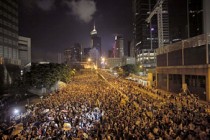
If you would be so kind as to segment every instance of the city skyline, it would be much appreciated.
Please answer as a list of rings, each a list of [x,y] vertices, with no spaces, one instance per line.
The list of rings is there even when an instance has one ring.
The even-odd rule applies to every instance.
[[[132,1],[126,0],[119,1],[115,1],[107,0],[109,1],[90,0],[68,1],[64,0],[60,1],[56,0],[38,1],[35,2],[31,0],[27,1],[20,0],[19,9],[19,34],[21,35],[30,37],[32,40],[32,61],[38,61],[43,59],[52,61],[56,63],[55,53],[62,52],[67,48],[71,47],[75,43],[81,43],[83,48],[90,47],[90,41],[91,39],[89,35],[90,32],[93,28],[94,20],[99,35],[102,41],[102,53],[107,55],[108,50],[112,48],[114,44],[114,36],[117,34],[121,34],[125,37],[126,42],[132,39]],[[81,11],[80,8],[86,9]]]

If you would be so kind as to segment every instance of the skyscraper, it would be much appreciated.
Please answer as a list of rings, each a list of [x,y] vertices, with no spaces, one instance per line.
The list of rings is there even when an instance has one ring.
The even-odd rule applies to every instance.
[[[113,53],[114,55],[113,56],[117,58],[122,58],[124,55],[124,38],[120,35],[116,35],[115,38],[114,52]]]
[[[209,86],[210,80],[210,71],[208,66],[210,62],[209,52],[210,34],[210,0],[185,0],[187,1],[179,0],[170,0],[169,7],[170,22],[175,24],[170,24],[170,30],[172,35],[173,33],[173,38],[180,38],[181,41],[164,46],[164,48],[160,48],[156,49],[157,62],[156,73],[156,84],[157,88],[166,90],[172,92],[176,93],[180,93],[180,89],[186,93],[190,91],[190,93],[195,94],[200,97],[199,99],[210,101],[210,90]]]
[[[3,63],[11,64],[20,65],[20,62],[18,54],[18,0],[0,0],[0,56],[2,60],[3,58]]]
[[[157,1],[155,0],[133,0],[133,17],[134,21],[133,26],[133,30],[135,42],[135,44],[136,62],[144,67],[149,68],[151,68],[155,66],[155,60],[154,49],[158,48],[158,38],[157,17],[155,14],[152,18],[150,23],[147,23],[146,20],[149,16],[153,9]],[[163,26],[163,43],[166,44],[169,42],[169,34],[168,9],[168,5],[167,0],[166,0],[163,5],[162,18]]]
[[[209,17],[210,11],[209,7],[210,5],[210,1],[208,0],[185,0],[187,1],[179,0],[170,0],[169,3],[170,31],[170,39],[172,43],[175,40],[182,40],[188,38],[189,38],[205,33],[209,33],[210,31],[210,15]]]
[[[21,62],[19,58],[18,51],[18,0],[0,0],[0,90],[11,84],[14,80],[16,78],[20,75],[20,67]]]
[[[188,20],[189,28],[189,37],[191,37],[202,34],[203,32],[203,0],[188,0],[188,18],[189,22]]]
[[[64,53],[65,59],[66,64],[70,64],[70,65],[74,63],[77,63],[82,61],[82,48],[80,44],[79,43],[75,43],[71,48],[65,49]]]
[[[134,36],[136,44],[136,53],[139,54],[144,49],[148,49],[157,48],[157,20],[156,16],[152,18],[152,20],[150,24],[147,23],[146,20],[152,10],[152,9],[156,3],[156,0],[133,0],[133,14],[134,22],[133,24]]]
[[[187,23],[187,0],[170,0],[168,1],[169,11],[169,23],[170,41],[171,43],[179,41],[183,39],[188,38],[188,34],[187,32],[188,28]]]
[[[210,21],[210,15],[209,17],[210,13],[210,7],[209,9],[210,4],[210,1],[208,0],[204,0],[203,3],[203,10],[204,14],[203,12],[204,24],[203,22],[204,28],[203,27],[204,33],[209,33],[210,31],[210,23],[209,25]]]
[[[90,44],[91,48],[96,48],[101,56],[102,51],[101,53],[101,39],[98,35],[95,25],[95,24],[94,22],[94,27],[90,34],[91,40],[91,46]]]

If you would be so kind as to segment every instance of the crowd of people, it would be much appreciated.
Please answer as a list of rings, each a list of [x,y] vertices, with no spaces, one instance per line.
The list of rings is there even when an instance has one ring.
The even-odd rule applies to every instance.
[[[198,99],[191,95],[187,95],[181,94],[176,96],[163,94],[164,93],[158,91],[124,79],[114,77],[107,73],[102,71],[98,73],[84,72],[84,73],[75,77],[73,82],[72,82],[64,89],[45,98],[41,101],[28,108],[29,113],[30,114],[18,121],[14,121],[10,126],[7,126],[3,132],[10,129],[12,133],[4,134],[4,139],[29,140],[33,139],[48,140],[66,140],[77,139],[100,140],[144,140],[200,140],[206,140],[210,139],[210,116],[206,110],[208,105],[199,103]],[[18,131],[16,126],[20,126],[21,130]]]

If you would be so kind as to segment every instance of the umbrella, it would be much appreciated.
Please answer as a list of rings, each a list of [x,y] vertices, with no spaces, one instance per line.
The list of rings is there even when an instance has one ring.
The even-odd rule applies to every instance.
[[[88,134],[87,133],[83,133],[84,138],[87,139],[88,139]]]
[[[66,113],[69,111],[67,110],[61,110],[61,112]]]
[[[54,117],[48,117],[48,120],[53,121],[54,119]]]
[[[20,123],[16,125],[14,130],[13,130],[11,135],[16,135],[20,133],[23,129],[23,123]]]
[[[140,124],[140,120],[137,120],[135,124],[139,126]]]
[[[64,123],[63,128],[63,130],[67,130],[66,131],[71,129],[71,124],[69,123]]]
[[[50,110],[49,109],[45,109],[42,113],[44,114],[49,112]]]

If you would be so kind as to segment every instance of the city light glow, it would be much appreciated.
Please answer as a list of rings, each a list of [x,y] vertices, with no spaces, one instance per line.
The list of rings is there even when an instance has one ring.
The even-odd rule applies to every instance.
[[[19,110],[18,109],[14,109],[14,113],[16,116],[19,112]]]

